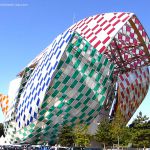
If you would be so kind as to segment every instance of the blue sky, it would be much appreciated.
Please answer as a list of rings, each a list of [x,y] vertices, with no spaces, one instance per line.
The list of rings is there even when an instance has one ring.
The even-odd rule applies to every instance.
[[[135,13],[143,25],[147,32],[150,37],[150,18],[149,20],[150,10],[149,8],[150,4],[149,0],[140,1],[142,0],[78,0],[74,1],[68,0],[0,0],[0,93],[8,94],[7,93],[10,81],[15,78],[16,74],[23,68],[38,54],[47,46],[49,45],[56,36],[73,24],[73,17],[75,22],[76,22],[86,17],[97,14],[108,12],[131,12]],[[137,111],[135,115],[141,110],[145,114],[150,117],[150,89],[143,103]],[[0,123],[3,119],[2,113],[0,109]]]

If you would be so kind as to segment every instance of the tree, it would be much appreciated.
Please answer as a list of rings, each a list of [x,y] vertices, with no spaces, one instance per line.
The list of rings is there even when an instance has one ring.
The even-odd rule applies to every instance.
[[[134,131],[134,133],[132,139],[133,146],[138,147],[142,147],[140,148],[144,147],[142,148],[149,147],[150,143],[150,130],[148,131],[145,129],[138,129],[140,130],[137,129],[132,131]]]
[[[147,116],[143,116],[141,111],[140,113],[139,111],[139,113],[136,118],[132,123],[130,126],[132,129],[132,142],[135,147],[148,147],[150,144],[150,125],[149,121],[150,122],[148,117]]]
[[[131,137],[130,135],[129,128],[126,127],[126,122],[124,118],[121,113],[120,109],[117,109],[115,117],[113,121],[112,122],[111,127],[111,131],[110,131],[112,135],[113,142],[118,143],[118,148],[120,143],[123,144],[127,144],[128,141],[130,141]]]
[[[3,134],[4,137],[4,127],[2,123],[0,123],[0,138]]]
[[[88,126],[83,124],[79,124],[75,126],[74,131],[74,138],[75,146],[80,146],[85,147],[90,145],[90,134],[88,134]]]
[[[122,128],[122,134],[120,138],[120,143],[126,146],[130,143],[131,143],[132,133],[132,131],[129,127],[125,126]]]
[[[104,118],[103,120],[102,118],[102,120],[98,126],[95,136],[96,141],[101,142],[99,143],[103,143],[104,147],[104,149],[107,147],[105,146],[109,144],[111,140],[111,136],[110,129],[111,125],[109,121],[109,120]]]
[[[146,125],[149,121],[149,118],[145,115],[143,116],[141,111],[140,111],[136,118],[133,120],[132,125],[134,128],[140,128],[144,126],[142,125]]]
[[[74,145],[74,136],[73,129],[69,126],[66,125],[62,127],[58,136],[58,143],[62,146],[68,146],[69,147]]]

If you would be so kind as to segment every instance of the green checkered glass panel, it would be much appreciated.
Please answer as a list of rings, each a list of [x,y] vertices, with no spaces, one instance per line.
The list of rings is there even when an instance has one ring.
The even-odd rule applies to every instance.
[[[66,124],[73,126],[78,123],[83,123],[90,124],[93,120],[100,112],[103,104],[105,100],[108,93],[108,90],[112,83],[112,77],[114,65],[104,56],[98,53],[98,51],[93,47],[84,39],[79,35],[75,33],[71,41],[65,51],[60,61],[54,76],[53,81],[48,90],[42,105],[38,120],[40,122],[44,125],[33,132],[35,137],[37,133],[39,138],[44,136],[45,141],[47,139],[55,140],[58,133],[60,127]]]

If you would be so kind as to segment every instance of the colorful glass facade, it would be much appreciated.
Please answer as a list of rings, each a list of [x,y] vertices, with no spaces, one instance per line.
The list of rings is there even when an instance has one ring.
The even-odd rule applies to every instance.
[[[72,26],[60,35],[42,52],[21,71],[13,82],[14,88],[10,85],[10,91],[8,96],[0,95],[0,104],[6,118],[5,123],[6,140],[10,143],[30,143],[35,144],[48,142],[55,143],[60,128],[65,124],[69,125],[73,127],[78,123],[84,123],[90,125],[95,122],[95,120],[99,115],[100,119],[104,115],[110,118],[113,111],[114,101],[121,111],[126,121],[130,119],[143,100],[149,88],[150,79],[148,66],[150,65],[150,41],[143,27],[137,18],[133,13],[107,13],[105,14],[97,15],[83,19]]]

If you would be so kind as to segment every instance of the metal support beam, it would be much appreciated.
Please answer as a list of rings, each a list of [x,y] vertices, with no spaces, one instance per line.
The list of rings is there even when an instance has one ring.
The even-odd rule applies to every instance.
[[[147,47],[144,41],[142,36],[137,28],[135,24],[132,20],[131,18],[129,21],[129,22],[134,30],[135,30],[135,32],[137,35],[139,40],[143,46],[144,47],[144,51],[147,56],[149,60],[150,63],[150,55]]]

